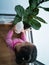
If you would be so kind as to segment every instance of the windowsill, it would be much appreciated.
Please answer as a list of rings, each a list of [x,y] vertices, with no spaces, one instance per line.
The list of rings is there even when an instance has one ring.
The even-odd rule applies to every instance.
[[[15,16],[9,15],[0,15],[0,24],[11,24],[11,23],[14,19]]]

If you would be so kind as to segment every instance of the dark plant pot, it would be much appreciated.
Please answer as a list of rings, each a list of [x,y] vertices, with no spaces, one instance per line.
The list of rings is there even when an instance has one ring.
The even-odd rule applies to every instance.
[[[31,27],[31,25],[27,24],[29,23],[23,22],[24,24],[24,29],[27,29]]]

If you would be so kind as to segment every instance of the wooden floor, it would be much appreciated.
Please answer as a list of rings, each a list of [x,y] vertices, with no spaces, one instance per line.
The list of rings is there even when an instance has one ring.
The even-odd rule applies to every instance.
[[[0,65],[17,65],[15,61],[15,54],[13,50],[7,47],[5,40],[5,37],[7,33],[11,26],[12,25],[7,25],[3,24],[5,25],[1,24],[3,25],[0,24]],[[25,65],[29,65],[27,64],[22,64]]]

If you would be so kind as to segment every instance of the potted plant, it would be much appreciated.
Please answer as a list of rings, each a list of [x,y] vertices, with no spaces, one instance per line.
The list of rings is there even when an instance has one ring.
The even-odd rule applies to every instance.
[[[39,8],[41,8],[45,10],[45,11],[49,11],[49,8],[46,8],[39,5],[44,2],[49,1],[49,0],[28,0],[29,4],[29,6],[25,9],[24,10],[23,6],[19,5],[15,6],[15,8],[16,14],[14,19],[13,24],[14,25],[19,22],[22,21],[24,24],[24,28],[26,29],[30,27],[35,28],[33,29],[39,30],[41,26],[41,23],[39,22],[46,23],[46,21],[40,17],[36,15],[40,14],[39,13]]]
[[[15,8],[16,14],[14,19],[13,24],[14,25],[21,21],[24,23],[24,29],[27,29],[31,27],[35,29],[35,30],[39,30],[41,26],[41,23],[40,22],[47,24],[47,22],[43,19],[41,17],[37,16],[39,13],[39,8],[41,8],[45,10],[45,11],[49,11],[49,8],[46,8],[39,5],[44,2],[49,1],[49,0],[28,0],[29,4],[29,6],[25,9],[24,10],[23,6],[19,5],[15,6]],[[43,63],[40,63],[40,62],[36,60],[35,63],[35,64],[39,65],[37,64],[41,64]],[[32,32],[31,33],[32,35]],[[32,39],[32,36],[31,37]],[[33,43],[33,40],[32,41]],[[43,64],[43,65],[44,65],[45,64]]]

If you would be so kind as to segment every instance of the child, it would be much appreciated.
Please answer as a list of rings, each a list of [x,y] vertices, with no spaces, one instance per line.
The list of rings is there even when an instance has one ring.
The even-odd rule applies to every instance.
[[[18,27],[18,25],[14,26],[11,30],[9,30],[9,32],[8,32],[5,40],[8,46],[11,47],[12,49],[14,49],[15,52],[15,55],[16,55],[16,62],[17,64],[22,64],[22,63],[30,63],[30,62],[34,62],[36,60],[36,57],[37,57],[37,49],[36,49],[36,46],[32,44],[30,44],[31,43],[26,40],[26,35],[25,35],[25,32],[23,31],[23,26],[22,27],[21,26],[20,27]],[[17,34],[21,33],[21,35],[20,38],[15,38],[14,39],[12,37],[15,30]],[[15,28],[20,28],[21,27],[20,31]],[[20,21],[19,24],[20,25],[20,23],[22,24]],[[17,27],[16,27],[17,26]]]

